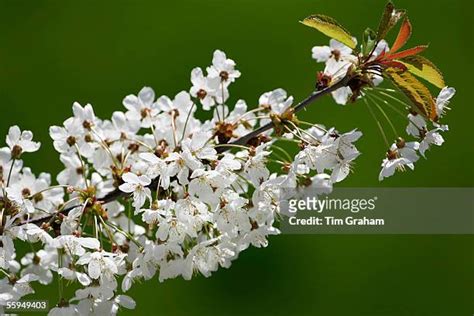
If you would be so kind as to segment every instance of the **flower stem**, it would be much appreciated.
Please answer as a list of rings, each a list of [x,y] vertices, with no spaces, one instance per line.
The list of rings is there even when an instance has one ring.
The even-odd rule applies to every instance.
[[[14,158],[12,158],[12,162],[10,168],[7,180],[7,184],[6,187],[8,187],[10,183],[11,178],[14,165],[16,159]]]

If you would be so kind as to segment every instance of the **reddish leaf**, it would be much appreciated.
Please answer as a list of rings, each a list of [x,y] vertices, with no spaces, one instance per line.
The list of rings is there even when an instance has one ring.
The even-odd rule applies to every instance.
[[[400,62],[391,60],[386,60],[388,61],[382,61],[381,64],[382,65],[387,68],[394,68],[398,69],[402,71],[406,71],[408,69],[406,65]]]
[[[403,10],[399,10],[395,9],[394,4],[389,1],[386,6],[380,22],[379,25],[377,35],[377,40],[381,40],[385,38],[386,35],[395,24],[405,15],[405,11]]]
[[[402,51],[397,53],[391,54],[386,55],[386,58],[389,59],[399,59],[404,58],[410,56],[416,55],[425,50],[428,46],[429,45],[421,45],[413,48]]]
[[[400,28],[399,32],[395,41],[390,51],[390,53],[394,53],[404,46],[409,39],[411,35],[412,31],[412,26],[407,16],[404,21]]]

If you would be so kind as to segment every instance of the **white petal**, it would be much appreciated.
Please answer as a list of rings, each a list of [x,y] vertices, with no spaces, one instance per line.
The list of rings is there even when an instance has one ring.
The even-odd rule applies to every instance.
[[[136,305],[136,302],[130,297],[126,295],[118,295],[116,298],[116,302],[123,307],[127,308],[128,309],[135,309]]]
[[[150,184],[151,183],[151,179],[147,176],[146,175],[142,175],[139,177],[139,181],[141,185],[146,186]]]
[[[169,97],[165,96],[161,96],[157,101],[156,103],[158,107],[160,110],[165,112],[170,111],[173,107],[173,103]]]
[[[91,282],[91,280],[87,274],[78,272],[76,272],[77,280],[84,286],[88,286]]]
[[[154,164],[158,164],[160,161],[160,160],[155,154],[151,153],[142,153],[138,156],[144,160],[150,163]]]
[[[133,111],[140,111],[140,106],[138,100],[138,98],[134,95],[129,95],[123,99],[123,104],[128,110]]]
[[[132,283],[132,278],[128,273],[124,278],[122,282],[122,291],[124,292],[128,291],[131,287]]]
[[[330,42],[330,49],[333,50],[337,50],[340,52],[341,56],[345,56],[350,54],[352,53],[352,49],[340,42],[334,39],[331,39]]]
[[[155,94],[152,88],[148,87],[145,87],[141,89],[138,95],[139,100],[140,99],[142,103],[148,107],[151,106],[154,101],[155,95]]]
[[[124,183],[119,186],[119,189],[123,192],[127,193],[131,193],[135,191],[136,185],[129,183]]]
[[[75,275],[74,271],[71,270],[67,268],[62,268],[58,269],[58,274],[62,276],[64,278],[68,280],[73,280],[75,279]]]
[[[82,238],[77,238],[77,240],[81,246],[91,249],[99,249],[100,247],[100,243],[97,239],[89,237],[80,237]]]
[[[316,60],[318,62],[325,62],[330,58],[331,54],[331,48],[327,46],[316,46],[312,48],[312,58]]]
[[[135,174],[131,172],[128,172],[122,175],[123,182],[124,181],[128,183],[135,184],[139,184],[140,182],[140,181],[139,177]]]
[[[21,136],[21,132],[19,127],[15,125],[9,128],[8,134],[6,138],[6,142],[9,147],[13,147],[19,140]]]
[[[347,103],[349,97],[352,93],[351,89],[348,87],[342,87],[333,92],[332,91],[332,95],[337,104],[344,105]]]
[[[90,278],[95,279],[99,278],[100,274],[101,274],[100,265],[98,261],[93,259],[89,262],[88,269],[88,273],[90,277]]]
[[[199,86],[203,84],[203,80],[204,78],[203,73],[201,68],[197,67],[191,71],[191,81],[195,86]]]

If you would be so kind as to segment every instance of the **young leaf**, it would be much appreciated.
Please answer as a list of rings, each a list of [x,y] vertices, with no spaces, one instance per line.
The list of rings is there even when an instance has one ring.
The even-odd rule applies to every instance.
[[[401,62],[392,60],[385,60],[387,61],[382,61],[380,64],[387,68],[395,68],[401,71],[405,71],[408,70],[407,66]]]
[[[406,17],[400,29],[396,39],[390,51],[392,53],[394,53],[404,46],[410,37],[412,32],[412,27],[408,17]]]
[[[356,48],[356,43],[353,38],[347,30],[335,20],[333,18],[326,16],[317,14],[308,17],[304,19],[301,23],[316,29],[322,33],[344,44],[352,49]]]
[[[393,83],[396,86],[409,98],[412,103],[412,109],[426,118],[433,121],[437,120],[436,104],[428,88],[419,81],[409,72],[402,72],[393,68],[388,68],[386,73]]]
[[[372,29],[368,28],[364,31],[363,35],[362,52],[364,55],[368,55],[373,49],[376,43],[376,39],[377,35],[376,34]]]
[[[389,1],[386,5],[385,9],[378,27],[377,38],[378,41],[384,39],[387,34],[394,25],[405,15],[405,11],[403,10],[396,10],[395,7],[392,2]]]
[[[426,58],[422,56],[417,55],[413,56],[406,57],[400,60],[404,64],[405,64],[410,72],[415,75],[429,82],[439,88],[445,87],[445,84],[443,76],[441,72],[431,61]]]
[[[421,45],[396,53],[392,54],[388,54],[387,53],[386,58],[391,59],[399,59],[407,57],[416,55],[425,50],[428,46],[429,45]]]

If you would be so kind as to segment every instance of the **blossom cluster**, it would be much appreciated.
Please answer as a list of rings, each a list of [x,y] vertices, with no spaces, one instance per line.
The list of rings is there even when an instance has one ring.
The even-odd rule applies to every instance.
[[[379,175],[379,180],[392,176],[396,170],[414,169],[414,163],[419,160],[420,156],[426,157],[425,152],[433,145],[440,146],[445,142],[441,133],[448,130],[448,126],[432,121],[428,121],[420,114],[410,110],[410,106],[392,95],[395,90],[377,87],[384,79],[378,71],[368,72],[371,88],[366,89],[358,97],[348,85],[331,92],[336,103],[344,105],[355,98],[363,98],[373,116],[372,105],[380,111],[385,118],[389,117],[380,104],[390,106],[400,115],[400,111],[390,105],[389,100],[404,104],[408,113],[406,118],[408,123],[406,130],[407,136],[416,138],[412,141],[407,141],[402,137],[397,137],[393,144],[389,146],[386,157],[382,163],[382,168]],[[319,82],[336,82],[345,76],[352,67],[357,68],[362,58],[350,48],[334,39],[330,39],[329,46],[315,46],[312,50],[312,56],[316,61],[325,63],[324,71],[320,75]],[[453,87],[443,87],[435,101],[436,116],[440,118],[444,116],[448,107],[450,100],[454,95],[456,91]],[[388,44],[385,40],[381,40],[377,44],[370,56],[364,63],[371,62],[390,51]],[[388,123],[393,130],[394,128],[389,118]],[[398,136],[396,129],[394,136]],[[356,38],[352,38],[356,44]],[[384,135],[386,142],[388,138]]]
[[[240,75],[235,63],[218,49],[205,73],[200,67],[191,71],[191,88],[172,97],[164,96],[157,97],[149,86],[123,99],[124,111],[114,112],[108,121],[97,118],[91,105],[72,104],[73,115],[61,125],[50,127],[50,136],[64,168],[56,177],[57,184],[53,186],[50,174],[42,173],[37,176],[22,163],[22,155],[39,150],[40,144],[33,141],[31,131],[22,131],[16,126],[9,129],[6,147],[0,149],[0,205],[1,209],[0,266],[0,306],[34,292],[32,283],[49,284],[55,275],[59,282],[61,294],[50,315],[116,314],[119,308],[135,308],[134,300],[125,294],[136,281],[152,279],[156,275],[160,281],[178,277],[189,279],[198,274],[208,277],[220,267],[229,267],[242,251],[250,246],[265,247],[268,243],[268,236],[278,234],[277,224],[280,219],[279,201],[305,188],[321,194],[331,192],[333,183],[342,181],[350,172],[352,162],[360,155],[354,144],[363,134],[358,130],[340,134],[336,129],[299,121],[293,113],[293,98],[282,89],[266,92],[259,99],[257,108],[249,110],[244,100],[237,100],[234,106],[229,106],[229,87]],[[275,129],[256,135],[245,144],[234,144],[236,140],[267,124],[273,124]],[[296,156],[281,147],[281,143],[293,145]],[[19,244],[28,244],[31,251],[24,253],[17,249]],[[198,119],[204,113],[197,108],[211,112],[208,119]],[[64,290],[63,283],[73,284],[74,292]]]

